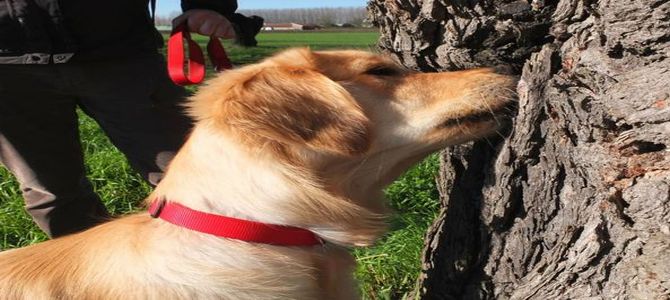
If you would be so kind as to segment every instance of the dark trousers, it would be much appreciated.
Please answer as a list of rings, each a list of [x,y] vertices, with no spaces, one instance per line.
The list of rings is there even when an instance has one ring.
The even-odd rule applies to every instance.
[[[156,57],[117,61],[47,65],[0,65],[0,162],[14,174],[19,182],[26,204],[26,208],[40,228],[52,237],[59,236],[84,229],[94,225],[109,215],[86,177],[78,131],[76,108],[79,107],[99,124],[115,146],[124,153],[133,167],[147,180],[153,184],[157,183],[169,161],[183,142],[192,122],[183,114],[180,106],[186,95],[186,91],[172,83],[167,76],[164,60],[156,54]]]

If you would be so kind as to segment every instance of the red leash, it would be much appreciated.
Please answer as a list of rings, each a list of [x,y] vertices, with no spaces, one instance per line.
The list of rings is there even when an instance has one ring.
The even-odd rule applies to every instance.
[[[197,84],[203,81],[205,74],[205,64],[203,52],[197,43],[192,40],[185,23],[182,23],[174,28],[168,41],[167,49],[168,73],[171,79],[178,85],[184,85]],[[216,71],[220,72],[226,69],[231,69],[232,65],[221,43],[218,38],[212,36],[208,42],[207,49],[210,59]],[[187,43],[188,47],[188,60],[187,64],[188,72],[185,72],[184,67],[186,60],[184,48],[184,39]]]
[[[306,229],[296,227],[268,224],[222,216],[194,210],[174,202],[168,202],[164,200],[156,200],[150,205],[149,210],[150,215],[154,218],[159,218],[180,227],[188,228],[188,229],[221,237],[240,240],[249,242],[285,246],[310,246],[321,245],[322,241],[316,234]]]

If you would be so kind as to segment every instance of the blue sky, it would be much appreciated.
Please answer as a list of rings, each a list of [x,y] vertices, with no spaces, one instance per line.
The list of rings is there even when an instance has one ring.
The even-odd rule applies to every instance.
[[[349,7],[366,6],[366,0],[339,0],[335,1],[331,0],[325,1],[303,0],[293,0],[289,1],[273,0],[238,0],[239,9],[285,8],[302,8],[325,7]],[[180,0],[157,0],[157,15],[162,16],[168,16],[174,12],[180,12]]]

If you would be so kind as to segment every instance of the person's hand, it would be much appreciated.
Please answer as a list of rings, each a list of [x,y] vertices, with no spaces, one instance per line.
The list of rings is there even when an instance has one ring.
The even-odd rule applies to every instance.
[[[185,12],[181,15],[172,20],[173,27],[186,22],[187,28],[190,32],[194,32],[206,36],[212,36],[229,39],[235,37],[235,33],[231,24],[225,17],[215,11],[203,9],[192,9]]]

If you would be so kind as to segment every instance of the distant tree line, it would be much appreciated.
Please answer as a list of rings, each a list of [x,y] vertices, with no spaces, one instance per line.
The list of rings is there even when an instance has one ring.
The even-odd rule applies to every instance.
[[[239,12],[245,15],[257,15],[263,17],[267,23],[284,23],[315,24],[328,26],[338,24],[350,24],[358,26],[362,25],[368,15],[365,7],[343,7],[325,8],[305,8],[283,9],[256,9],[240,10]]]

